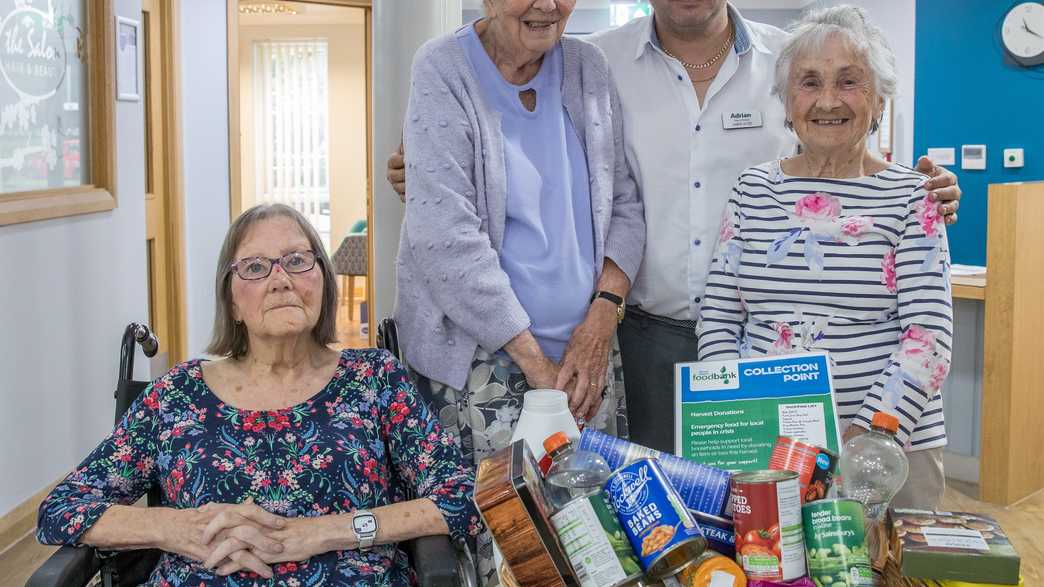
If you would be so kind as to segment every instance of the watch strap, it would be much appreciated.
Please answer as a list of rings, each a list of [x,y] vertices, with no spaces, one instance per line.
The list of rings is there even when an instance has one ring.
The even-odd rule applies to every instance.
[[[622,306],[624,303],[624,299],[620,296],[608,291],[599,290],[592,295],[591,302],[599,298],[602,298],[607,300],[618,306]]]

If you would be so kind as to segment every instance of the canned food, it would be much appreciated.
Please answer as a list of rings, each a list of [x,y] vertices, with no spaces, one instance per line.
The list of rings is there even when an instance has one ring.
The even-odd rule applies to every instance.
[[[654,458],[687,508],[716,516],[727,515],[730,473],[724,470],[711,467],[627,441],[586,427],[581,434],[579,442],[579,449],[595,452],[605,458],[611,469],[615,470],[642,458]]]
[[[674,577],[682,587],[746,587],[747,580],[743,570],[733,559],[713,551],[708,550],[702,554],[695,564],[684,568]]]
[[[736,558],[735,533],[733,521],[726,518],[706,514],[690,509],[690,513],[696,521],[707,540],[709,548],[730,558]]]
[[[875,584],[868,551],[865,542],[865,527],[862,503],[851,499],[830,499],[806,504],[802,509],[802,514],[809,575],[817,585],[836,587],[868,587]]]
[[[624,585],[642,576],[642,569],[615,513],[607,502],[603,490],[591,495],[577,498],[569,502],[551,517],[551,523],[582,587],[604,587]]]
[[[647,458],[638,460],[615,471],[605,485],[607,495],[647,575],[654,579],[661,579],[673,574],[696,559],[706,549],[707,540],[656,462]]]
[[[838,456],[830,450],[809,444],[781,435],[777,440],[770,458],[768,468],[774,470],[786,470],[798,473],[802,499],[802,503],[824,499],[827,495],[832,485],[838,462]]]
[[[805,553],[802,529],[800,492],[797,472],[775,470],[739,473],[733,476],[732,496],[737,556],[747,576],[752,579],[780,580],[788,581],[805,575]]]

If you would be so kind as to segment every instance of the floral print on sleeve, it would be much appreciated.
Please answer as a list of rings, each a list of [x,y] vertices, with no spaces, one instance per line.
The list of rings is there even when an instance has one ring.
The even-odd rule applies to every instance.
[[[161,488],[161,506],[193,509],[208,503],[239,503],[249,498],[269,512],[288,517],[337,514],[387,505],[417,496],[431,499],[442,512],[454,538],[477,534],[480,520],[472,502],[473,476],[463,463],[458,446],[441,428],[407,378],[405,370],[384,350],[345,350],[330,382],[308,400],[280,410],[247,410],[226,404],[206,386],[199,359],[178,365],[147,388],[114,431],[41,503],[37,538],[48,544],[75,544],[112,504],[132,504],[152,486]],[[274,578],[267,581],[246,572],[220,578],[197,562],[166,552],[146,585],[272,585],[278,587],[309,587],[323,585],[404,585],[413,580],[406,555],[393,543],[361,551],[330,552],[305,560],[274,565]]]

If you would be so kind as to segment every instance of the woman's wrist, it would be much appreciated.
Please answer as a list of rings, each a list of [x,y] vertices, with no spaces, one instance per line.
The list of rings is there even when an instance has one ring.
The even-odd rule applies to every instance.
[[[356,549],[359,544],[352,525],[352,513],[326,515],[318,518],[302,518],[316,525],[313,535],[317,537],[318,543],[318,552],[342,551]]]

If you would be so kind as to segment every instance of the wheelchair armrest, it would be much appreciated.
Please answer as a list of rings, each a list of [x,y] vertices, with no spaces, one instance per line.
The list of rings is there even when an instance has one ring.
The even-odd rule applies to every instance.
[[[460,583],[458,563],[458,552],[447,535],[435,535],[416,538],[403,544],[404,548],[409,556],[421,587],[457,587]]]
[[[82,587],[88,584],[101,568],[101,561],[96,555],[95,549],[90,547],[63,546],[51,556],[44,563],[27,581],[26,587]]]

